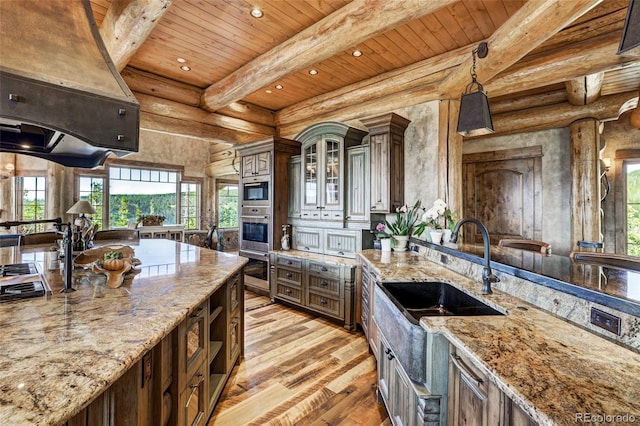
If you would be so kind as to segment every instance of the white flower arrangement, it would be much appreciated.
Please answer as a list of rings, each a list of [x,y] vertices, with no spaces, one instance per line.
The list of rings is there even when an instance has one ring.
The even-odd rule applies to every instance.
[[[455,226],[455,216],[448,207],[446,203],[441,199],[436,199],[432,207],[425,211],[421,219],[428,226],[437,229],[442,229],[443,227],[440,223],[440,218],[443,218],[444,225],[447,226],[447,221],[449,229]]]

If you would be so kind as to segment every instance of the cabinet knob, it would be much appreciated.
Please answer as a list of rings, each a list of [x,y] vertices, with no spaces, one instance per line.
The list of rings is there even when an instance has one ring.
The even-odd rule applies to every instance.
[[[286,275],[287,278],[291,278],[292,276],[293,275],[289,272],[287,272]]]
[[[324,287],[328,286],[328,282],[326,280],[322,280],[320,283],[320,285]]]
[[[286,262],[288,265],[292,265],[294,263],[290,260],[286,260],[288,261]]]
[[[387,357],[389,361],[390,359],[390,361],[396,357],[392,354],[388,354]]]
[[[388,349],[385,349],[385,354],[387,354],[387,355],[391,353],[391,349],[390,348],[386,348]]]
[[[292,289],[286,288],[285,291],[286,294],[291,294],[292,291],[290,290]]]
[[[326,301],[328,300],[324,298],[320,298],[320,303],[324,305],[325,305],[329,302]]]
[[[309,251],[311,249],[309,247],[305,246],[304,249],[305,250]]]
[[[324,265],[321,269],[321,271],[326,272],[328,271],[328,267],[327,269]]]

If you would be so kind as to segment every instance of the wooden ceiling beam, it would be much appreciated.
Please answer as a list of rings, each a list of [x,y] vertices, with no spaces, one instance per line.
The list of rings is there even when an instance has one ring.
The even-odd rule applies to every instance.
[[[173,0],[113,0],[110,5],[102,22],[99,31],[106,48],[118,71],[122,71],[136,51],[140,48],[160,19],[172,4]]]
[[[602,72],[587,75],[566,81],[565,84],[568,100],[571,105],[586,105],[596,100],[600,95],[604,78],[604,73]]]
[[[202,105],[206,110],[215,111],[241,99],[291,73],[333,56],[353,46],[410,21],[433,12],[457,0],[431,0],[427,2],[423,0],[355,0],[240,68],[225,78],[209,86],[203,94]]]
[[[476,70],[479,82],[485,84],[501,72],[507,69],[520,60],[537,47],[602,1],[603,0],[581,0],[569,1],[547,0],[529,0],[523,6],[487,39],[489,51],[487,57],[483,59],[478,58],[476,62]],[[472,55],[468,55],[467,59],[454,71],[445,80],[439,88],[441,99],[459,98],[461,92],[470,82],[469,71],[472,67],[473,59]]]

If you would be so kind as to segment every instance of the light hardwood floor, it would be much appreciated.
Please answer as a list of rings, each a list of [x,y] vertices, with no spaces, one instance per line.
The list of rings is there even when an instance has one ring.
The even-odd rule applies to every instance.
[[[367,341],[361,332],[350,333],[340,326],[324,319],[289,308],[280,304],[271,304],[268,298],[245,291],[245,355],[240,364],[236,366],[207,425],[226,426],[255,425],[353,425],[374,426],[391,424],[384,407],[376,402],[375,390],[376,374],[374,357],[368,353]]]

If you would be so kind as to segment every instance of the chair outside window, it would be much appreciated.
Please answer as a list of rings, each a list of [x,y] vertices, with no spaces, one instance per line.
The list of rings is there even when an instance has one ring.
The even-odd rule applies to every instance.
[[[19,246],[20,244],[21,239],[22,235],[20,234],[0,234],[0,247],[8,247]]]

